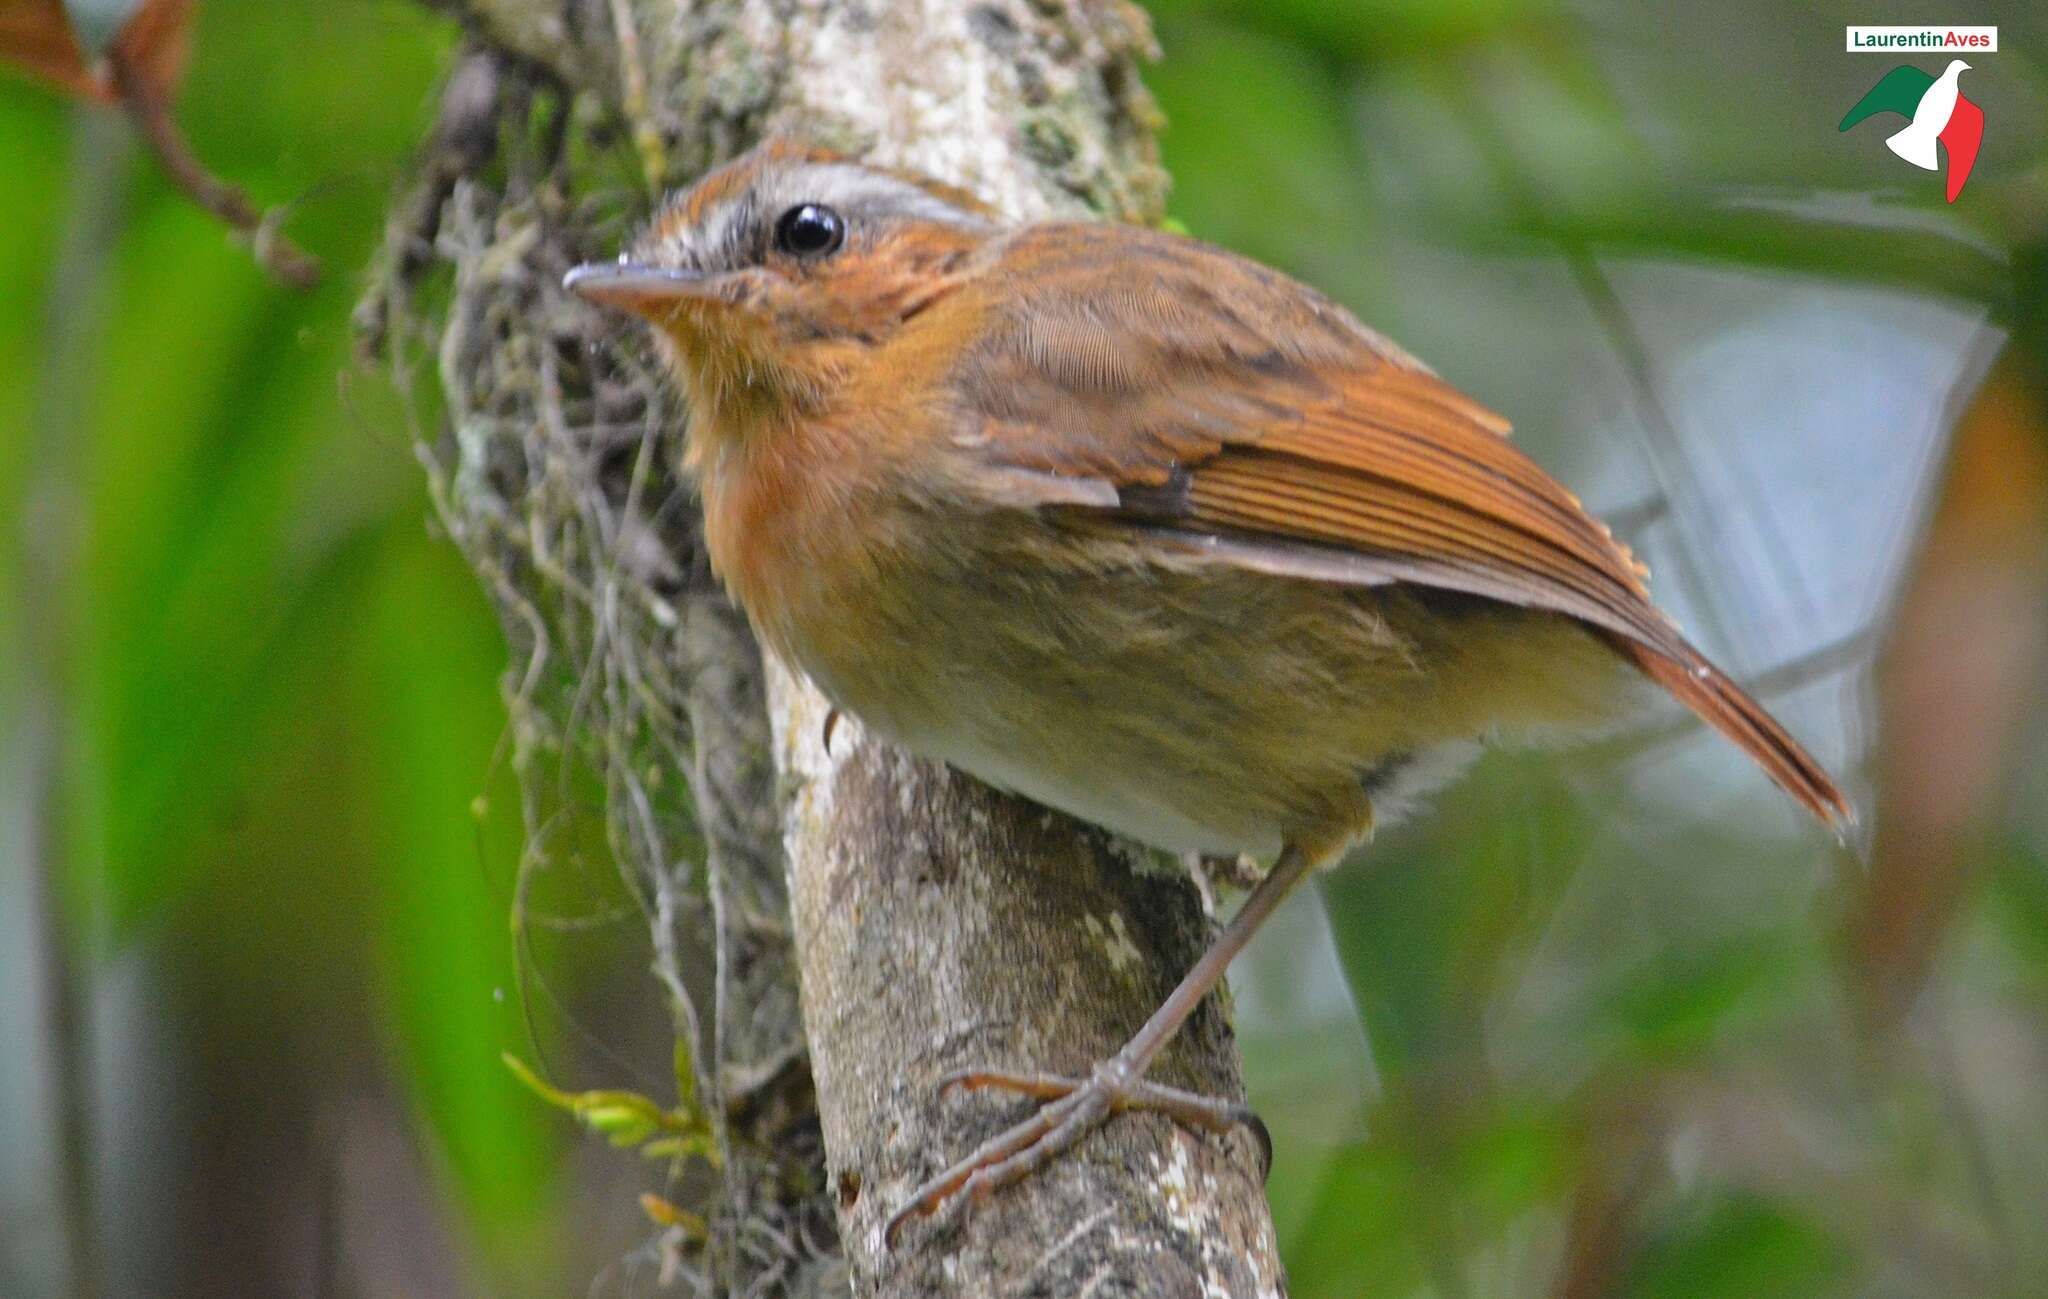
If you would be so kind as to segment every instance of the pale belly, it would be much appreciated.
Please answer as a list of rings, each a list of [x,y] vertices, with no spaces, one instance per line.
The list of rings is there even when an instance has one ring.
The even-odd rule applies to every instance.
[[[1240,854],[1269,857],[1278,851],[1283,833],[1280,819],[1224,800],[1193,808],[1155,767],[1147,770],[1106,762],[1072,761],[1072,756],[1095,737],[1077,733],[1067,747],[1038,747],[1031,732],[968,723],[964,708],[957,725],[899,737],[904,746],[940,758],[992,785],[1154,847],[1175,853]]]
[[[988,782],[1166,851],[1271,855],[1287,837],[1336,846],[1384,823],[1459,768],[1491,731],[1562,724],[1585,712],[1619,661],[1566,620],[1464,599],[1435,601],[1401,588],[1360,590],[1246,572],[1206,560],[1162,560],[1151,546],[1082,548],[1054,539],[1035,521],[1020,538],[997,535],[960,550],[959,562],[900,574],[798,628],[789,649],[833,701],[909,749],[950,763]]]

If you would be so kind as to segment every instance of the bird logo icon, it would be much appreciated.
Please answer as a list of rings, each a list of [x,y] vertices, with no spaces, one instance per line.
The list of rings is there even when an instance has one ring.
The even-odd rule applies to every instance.
[[[1972,65],[1960,59],[1952,60],[1938,78],[1912,65],[1900,65],[1887,72],[1844,117],[1838,130],[1845,132],[1869,117],[1890,111],[1910,119],[1907,126],[1886,138],[1886,146],[1904,160],[1924,170],[1940,170],[1936,142],[1947,152],[1946,199],[1953,204],[1966,183],[1978,153],[1984,129],[1984,111],[1960,91],[1959,76]]]

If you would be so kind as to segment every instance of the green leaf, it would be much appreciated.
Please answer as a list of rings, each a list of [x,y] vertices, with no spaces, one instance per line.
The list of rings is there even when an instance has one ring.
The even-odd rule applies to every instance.
[[[1590,831],[1584,807],[1535,760],[1499,754],[1442,796],[1426,821],[1382,837],[1357,861],[1322,878],[1336,948],[1359,1007],[1380,1074],[1397,1086],[1405,1074],[1474,1047],[1506,956],[1535,932],[1583,851]]]
[[[379,988],[413,1094],[499,1278],[545,1270],[563,1243],[550,1218],[554,1141],[525,1091],[500,1063],[503,1053],[526,1039],[517,1005],[506,917],[520,837],[508,772],[493,773],[492,755],[506,722],[495,686],[506,654],[473,578],[452,550],[406,528],[383,542],[360,616],[358,685],[350,706],[371,743],[380,897],[376,912]],[[468,810],[480,789],[507,811],[478,824]],[[466,608],[473,616],[451,620],[441,611]]]
[[[500,1059],[522,1083],[551,1104],[568,1111],[619,1148],[640,1146],[644,1155],[659,1158],[702,1157],[716,1166],[721,1162],[705,1116],[690,1103],[664,1110],[658,1103],[638,1093],[613,1089],[566,1091],[547,1083],[517,1056],[507,1051]],[[687,1057],[678,1049],[679,1062],[687,1062]]]
[[[1842,1281],[1845,1259],[1842,1250],[1826,1232],[1785,1205],[1746,1193],[1729,1193],[1704,1204],[1645,1247],[1626,1293],[1645,1299],[1807,1299],[1830,1292]]]
[[[1429,1277],[1425,1247],[1414,1231],[1422,1209],[1415,1201],[1416,1162],[1390,1144],[1374,1140],[1344,1149],[1328,1166],[1311,1215],[1284,1247],[1290,1293],[1298,1299],[1363,1295],[1407,1295],[1416,1293]]]
[[[1607,1008],[1631,1050],[1643,1057],[1678,1062],[1698,1055],[1718,1040],[1732,1036],[1744,1026],[1766,1021],[1792,1003],[1802,987],[1802,976],[1814,973],[1806,959],[1811,949],[1797,934],[1744,934],[1697,953],[1667,953],[1646,968],[1628,968],[1619,973]]]
[[[1993,852],[1990,896],[1992,913],[2013,950],[2038,985],[2048,983],[2048,856],[2038,846],[2011,836]]]
[[[102,378],[85,396],[90,430],[77,683],[81,779],[74,801],[85,836],[78,893],[102,898],[117,942],[228,864],[201,845],[231,811],[253,761],[248,710],[273,687],[281,637],[308,597],[308,582],[362,530],[396,517],[415,529],[425,507],[416,469],[393,436],[399,425],[337,400],[337,377],[350,367],[347,321],[356,276],[339,272],[310,295],[280,294],[221,231],[144,160],[137,163],[134,213],[106,273],[104,339],[84,368]],[[209,138],[199,151],[256,192],[284,190],[272,178],[298,142],[348,141],[301,163],[295,186],[321,181],[297,206],[331,237],[320,247],[340,272],[361,262],[383,228],[384,184],[337,182],[337,169],[354,163],[363,176],[392,174],[426,126],[433,54],[448,42],[427,19],[342,10],[316,21],[300,8],[238,1],[202,7],[218,38],[197,42],[200,63],[180,115],[202,135],[218,129],[230,149]],[[336,65],[378,67],[397,94],[327,98],[275,89]],[[22,165],[27,236],[38,230],[43,203],[38,150],[9,148]],[[7,416],[14,386],[0,385],[0,417]],[[295,68],[293,76],[258,75],[257,66]],[[0,361],[7,357],[8,326],[0,323]]]

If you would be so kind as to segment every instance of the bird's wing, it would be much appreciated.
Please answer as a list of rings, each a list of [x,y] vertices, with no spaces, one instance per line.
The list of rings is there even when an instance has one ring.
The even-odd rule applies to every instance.
[[[1760,707],[1697,652],[1650,602],[1641,567],[1577,499],[1507,440],[1508,424],[1314,292],[1258,265],[1194,242],[1127,228],[1085,225],[1027,227],[1001,247],[983,281],[983,330],[952,378],[967,417],[959,442],[979,462],[1021,480],[1086,484],[1066,495],[1029,491],[1014,503],[1040,508],[1050,499],[1165,536],[1260,571],[1355,584],[1412,583],[1569,615],[1595,628],[1648,675],[1755,757],[1779,783],[1826,821],[1847,817],[1847,803],[1819,765]]]
[[[1896,112],[1912,120],[1919,104],[1936,79],[1929,74],[1909,65],[1901,65],[1888,73],[1866,93],[1841,121],[1838,131],[1846,131],[1867,118],[1881,112]]]

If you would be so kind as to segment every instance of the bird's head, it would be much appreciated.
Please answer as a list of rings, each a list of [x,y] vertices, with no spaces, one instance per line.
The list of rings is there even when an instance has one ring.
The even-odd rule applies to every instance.
[[[618,261],[580,265],[566,277],[565,287],[587,300],[630,311],[648,320],[692,402],[692,453],[701,452],[703,440],[742,440],[818,408],[857,364],[947,291],[957,269],[999,228],[993,211],[963,191],[905,173],[860,164],[831,153],[773,140],[712,173],[670,200],[646,231]]]

